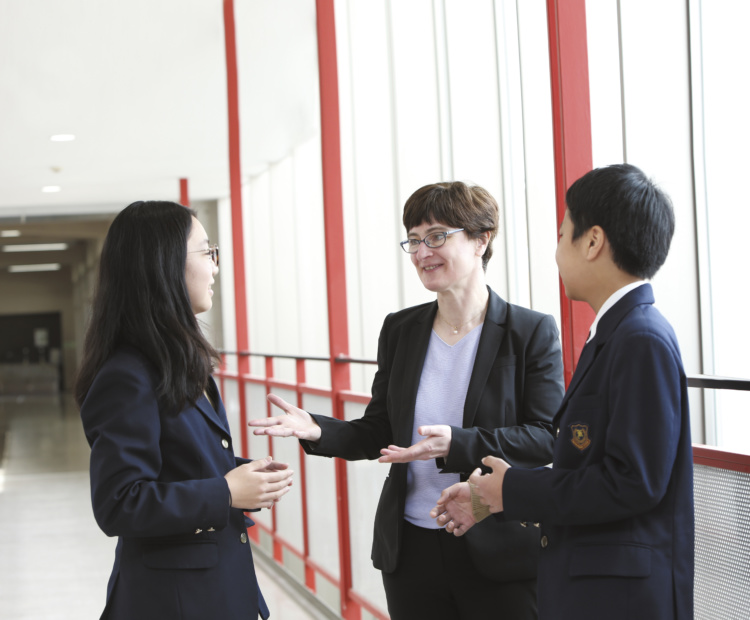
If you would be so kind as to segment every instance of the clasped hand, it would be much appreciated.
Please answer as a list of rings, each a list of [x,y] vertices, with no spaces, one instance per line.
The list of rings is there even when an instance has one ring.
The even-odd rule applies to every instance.
[[[472,491],[478,498],[481,504],[489,507],[491,513],[503,512],[502,487],[505,473],[511,466],[505,461],[496,457],[489,456],[482,459],[482,464],[492,469],[491,473],[482,475],[480,467],[476,469],[470,477],[468,482],[457,483],[443,490],[437,504],[430,512],[431,517],[436,519],[438,525],[444,526],[448,532],[458,536],[465,534],[476,522],[472,508]]]
[[[261,508],[271,508],[277,502],[291,489],[293,471],[289,469],[287,464],[273,461],[271,456],[241,465],[230,471],[225,475],[231,496],[231,506],[247,510]]]

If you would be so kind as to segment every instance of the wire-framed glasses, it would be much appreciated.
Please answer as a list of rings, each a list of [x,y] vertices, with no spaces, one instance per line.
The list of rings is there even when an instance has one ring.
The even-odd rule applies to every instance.
[[[214,244],[215,245],[211,245],[206,249],[188,252],[189,253],[199,253],[197,252],[203,253],[209,256],[213,262],[218,268],[219,264],[219,249],[218,245]]]
[[[424,242],[427,247],[432,248],[437,248],[444,245],[448,236],[464,230],[463,228],[454,230],[437,232],[429,234],[423,239],[415,238],[410,238],[404,241],[400,242],[400,245],[406,253],[413,254],[418,251],[420,244]]]

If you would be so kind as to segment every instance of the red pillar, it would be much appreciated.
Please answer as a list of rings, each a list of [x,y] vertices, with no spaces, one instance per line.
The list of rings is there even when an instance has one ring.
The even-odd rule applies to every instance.
[[[340,396],[341,391],[350,389],[349,365],[334,362],[337,356],[348,356],[348,330],[342,189],[341,176],[339,110],[335,18],[333,0],[316,0],[321,123],[322,163],[327,285],[329,341],[333,414],[335,418],[344,419],[344,404]],[[341,614],[347,620],[358,620],[361,616],[360,607],[349,598],[352,581],[346,461],[335,459],[336,473],[337,503],[340,567]]]
[[[188,178],[179,178],[180,192],[180,204],[186,207],[190,207],[190,202],[188,188]]]
[[[559,228],[565,213],[565,193],[570,184],[592,169],[592,153],[585,0],[547,0],[549,48],[550,52],[557,216]],[[569,300],[560,282],[562,344],[565,370],[565,383],[569,383],[595,315],[587,304]]]
[[[240,150],[240,136],[238,90],[238,78],[233,0],[223,0],[227,80],[229,161],[234,280],[237,352],[249,351],[243,229],[242,194]],[[247,422],[245,387],[242,376],[249,373],[249,356],[238,356],[239,385],[238,391],[240,410],[241,454],[248,457]]]

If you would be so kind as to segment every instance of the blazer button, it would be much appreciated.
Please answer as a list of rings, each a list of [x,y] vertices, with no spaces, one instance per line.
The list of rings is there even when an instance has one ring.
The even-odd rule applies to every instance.
[[[546,535],[544,536],[542,536],[540,541],[541,545],[542,548],[546,548],[548,545],[548,539]]]
[[[243,532],[240,537],[241,543],[245,544],[246,543],[247,543],[248,538],[246,533],[244,532]]]
[[[229,446],[229,441],[226,439],[222,439],[221,443],[223,447],[223,448],[227,449]]]
[[[195,533],[196,535],[201,533],[202,531],[202,529],[201,528],[197,528],[195,531]]]

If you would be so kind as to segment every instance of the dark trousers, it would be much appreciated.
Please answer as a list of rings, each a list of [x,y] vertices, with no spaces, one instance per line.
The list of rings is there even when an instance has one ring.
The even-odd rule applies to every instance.
[[[420,528],[405,521],[399,563],[395,572],[382,574],[391,620],[537,620],[536,580],[530,580],[502,583],[489,580],[479,574],[469,556],[464,539],[447,533],[444,529],[434,530]]]

